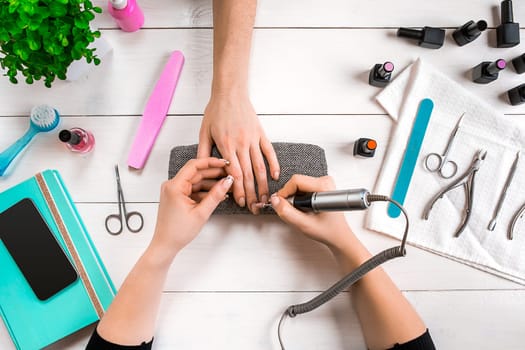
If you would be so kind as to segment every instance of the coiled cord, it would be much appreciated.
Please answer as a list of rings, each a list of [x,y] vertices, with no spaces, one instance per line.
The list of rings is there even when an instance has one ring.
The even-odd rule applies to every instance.
[[[405,217],[406,225],[400,246],[389,248],[377,254],[365,262],[340,280],[324,292],[307,302],[290,306],[285,310],[280,319],[278,326],[278,339],[282,350],[285,350],[281,334],[282,327],[286,316],[293,317],[297,315],[309,312],[321,306],[345,290],[358,281],[366,274],[380,265],[395,258],[405,256],[406,252],[405,247],[409,229],[409,223],[408,216],[404,208],[396,201],[387,196],[369,194],[366,199],[369,203],[381,201],[386,202],[390,202],[399,208]]]

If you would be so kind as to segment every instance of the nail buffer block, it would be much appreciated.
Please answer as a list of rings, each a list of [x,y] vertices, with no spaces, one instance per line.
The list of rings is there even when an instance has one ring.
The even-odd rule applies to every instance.
[[[394,189],[391,197],[403,206],[404,202],[416,164],[430,118],[433,110],[434,104],[432,100],[428,99],[423,99],[420,104],[407,145],[402,163],[399,171]],[[396,206],[390,204],[388,207],[388,215],[393,218],[397,218],[401,212]]]
[[[138,169],[142,169],[150,153],[154,143],[159,133],[168,111],[177,85],[184,62],[184,57],[181,51],[174,51],[171,55],[147,103],[138,129],[128,157],[128,165],[133,168]]]

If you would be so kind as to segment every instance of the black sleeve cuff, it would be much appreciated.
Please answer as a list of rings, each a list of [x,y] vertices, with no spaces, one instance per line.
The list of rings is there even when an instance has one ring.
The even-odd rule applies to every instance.
[[[134,346],[127,346],[115,344],[107,341],[102,338],[98,333],[96,327],[86,347],[86,350],[151,350],[153,341],[153,338],[149,343],[143,342],[142,344]]]
[[[424,334],[406,343],[400,344],[396,344],[388,350],[435,350],[435,346],[427,328]]]

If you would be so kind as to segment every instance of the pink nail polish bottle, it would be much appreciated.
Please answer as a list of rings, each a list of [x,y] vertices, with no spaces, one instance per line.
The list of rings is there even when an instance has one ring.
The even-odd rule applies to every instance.
[[[111,15],[116,21],[120,28],[124,31],[129,32],[133,32],[139,30],[142,26],[144,22],[144,15],[136,0],[108,0],[108,10]]]
[[[68,130],[61,130],[59,134],[59,139],[66,144],[67,147],[73,152],[83,153],[87,153],[91,151],[95,144],[95,140],[93,134],[90,132],[80,128],[72,128]]]

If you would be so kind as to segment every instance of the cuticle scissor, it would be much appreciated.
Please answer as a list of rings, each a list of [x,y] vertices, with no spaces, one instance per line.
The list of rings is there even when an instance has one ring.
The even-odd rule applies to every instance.
[[[456,175],[458,168],[457,162],[447,159],[454,143],[465,113],[463,113],[460,118],[455,127],[450,137],[444,152],[443,154],[439,154],[434,152],[429,154],[425,157],[424,165],[427,170],[431,172],[436,172],[443,178],[447,179],[451,178]],[[451,170],[444,170],[449,169]]]
[[[128,213],[126,209],[126,204],[123,193],[121,185],[118,165],[115,165],[115,173],[117,186],[118,202],[118,206],[119,210],[118,214],[111,214],[106,217],[105,224],[106,229],[110,234],[115,235],[119,235],[123,230],[124,226],[124,222],[129,231],[135,233],[139,232],[143,228],[144,222],[142,214],[137,211],[133,211]],[[137,228],[131,228],[130,223],[131,219],[136,216],[138,219],[139,224]],[[120,225],[117,230],[111,230],[109,223],[111,221],[117,221]]]

